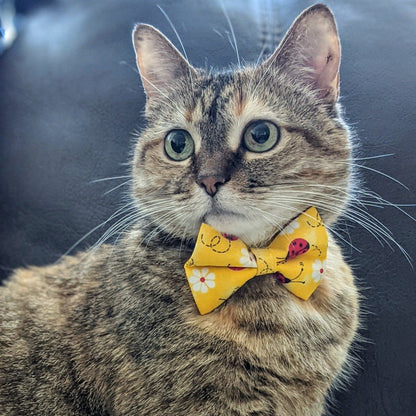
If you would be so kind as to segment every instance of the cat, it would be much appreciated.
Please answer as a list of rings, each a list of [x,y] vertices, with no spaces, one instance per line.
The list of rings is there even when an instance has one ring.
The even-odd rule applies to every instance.
[[[199,314],[183,269],[190,256],[202,221],[221,232],[238,237],[251,247],[265,247],[291,220],[312,206],[317,208],[328,230],[346,208],[352,183],[350,167],[351,147],[348,128],[342,120],[338,103],[340,48],[334,16],[327,7],[318,3],[298,16],[273,54],[261,64],[212,74],[192,67],[166,37],[150,25],[140,24],[134,29],[133,40],[138,66],[146,94],[146,126],[137,142],[132,167],[132,196],[137,208],[137,223],[114,245],[103,245],[90,251],[64,257],[58,264],[17,270],[0,290],[0,415],[86,415],[315,416],[324,414],[328,392],[342,376],[358,326],[359,298],[353,275],[333,237],[329,234],[326,274],[308,301],[295,297],[271,274],[254,277],[211,313]]]

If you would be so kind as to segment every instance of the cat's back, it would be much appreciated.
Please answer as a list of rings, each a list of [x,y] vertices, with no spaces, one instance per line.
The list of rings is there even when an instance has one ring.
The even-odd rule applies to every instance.
[[[66,257],[61,264],[42,267],[33,267],[25,269],[17,269],[4,284],[4,287],[0,287],[0,320],[1,326],[0,339],[10,339],[14,346],[15,352],[18,348],[19,344],[18,338],[29,338],[29,330],[31,336],[35,336],[35,332],[39,329],[39,324],[46,325],[48,330],[62,330],[66,325],[64,312],[68,299],[64,287],[74,289],[77,284],[73,271],[80,261],[75,257]],[[7,351],[8,343],[2,343],[2,352]]]
[[[76,414],[79,400],[72,400],[79,392],[68,340],[74,337],[69,323],[83,287],[87,286],[88,276],[81,282],[81,256],[67,256],[59,264],[43,267],[34,267],[16,270],[0,290],[0,414],[41,414],[47,409],[58,415],[64,414],[69,415]]]

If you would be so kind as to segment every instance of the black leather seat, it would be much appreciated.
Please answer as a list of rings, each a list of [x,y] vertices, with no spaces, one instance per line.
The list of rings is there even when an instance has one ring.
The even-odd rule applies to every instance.
[[[136,70],[130,34],[134,24],[140,21],[156,25],[179,46],[171,27],[153,2],[137,0],[87,2],[79,0],[44,1],[38,8],[29,9],[20,23],[20,34],[13,46],[0,57],[0,273],[4,279],[14,267],[52,263],[85,234],[107,220],[121,205],[128,169],[125,163],[130,157],[132,132],[143,123],[144,94]],[[357,161],[359,174],[371,189],[390,201],[402,203],[416,203],[415,153],[416,101],[415,67],[416,7],[406,0],[352,0],[330,2],[338,22],[343,49],[341,76],[341,92],[347,118],[360,139],[358,158],[388,154],[392,156]],[[358,364],[356,374],[343,392],[335,393],[335,414],[345,416],[414,416],[416,405],[416,285],[415,272],[397,247],[382,247],[370,233],[357,225],[340,222],[345,252],[354,267],[363,296],[362,335],[367,341],[357,344]],[[238,61],[229,41],[229,29],[219,2],[167,1],[159,2],[170,17],[181,35],[190,60],[194,65],[223,67]],[[233,22],[241,59],[255,61],[261,49],[261,13],[257,14],[249,3],[227,0],[225,5]],[[395,208],[386,206],[382,209],[369,206],[368,211],[394,232],[395,239],[415,258],[415,222]],[[306,1],[265,2],[275,15],[275,27],[284,31],[296,15],[311,3]],[[118,217],[88,235],[76,248],[82,249],[94,243]],[[407,190],[373,169],[380,170],[407,185]],[[113,180],[92,182],[106,177],[121,177]],[[408,206],[407,212],[415,216],[416,209]],[[359,250],[352,249],[349,242]]]

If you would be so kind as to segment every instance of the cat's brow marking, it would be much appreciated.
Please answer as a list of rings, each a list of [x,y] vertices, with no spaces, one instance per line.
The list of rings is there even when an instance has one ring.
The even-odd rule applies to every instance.
[[[190,110],[192,109],[187,109],[184,113],[184,117],[187,122],[190,123],[193,121],[193,115],[194,109]]]
[[[240,117],[247,103],[243,96],[243,94],[240,88],[238,88],[236,93],[235,96],[235,115]]]

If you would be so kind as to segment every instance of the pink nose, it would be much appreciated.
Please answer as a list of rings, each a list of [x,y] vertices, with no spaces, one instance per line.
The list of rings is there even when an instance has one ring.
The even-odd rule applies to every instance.
[[[225,177],[218,175],[213,175],[211,176],[198,176],[198,182],[200,186],[204,187],[207,194],[211,196],[212,197],[217,193],[219,186],[220,186],[226,182],[226,181]]]

